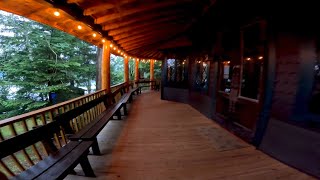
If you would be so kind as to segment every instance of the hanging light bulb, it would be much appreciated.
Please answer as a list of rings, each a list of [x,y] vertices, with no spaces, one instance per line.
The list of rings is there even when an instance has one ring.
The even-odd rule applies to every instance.
[[[60,17],[60,13],[57,9],[53,14],[58,17],[59,15]]]

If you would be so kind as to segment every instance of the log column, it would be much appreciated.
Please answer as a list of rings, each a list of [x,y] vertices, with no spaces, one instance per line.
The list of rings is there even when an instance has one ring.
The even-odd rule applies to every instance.
[[[110,41],[107,41],[103,43],[102,53],[101,64],[101,85],[102,89],[106,89],[107,93],[109,93],[111,89],[110,86]]]
[[[139,60],[137,59],[135,59],[135,81],[138,81],[139,79]]]
[[[129,83],[129,60],[128,56],[124,58],[124,79],[125,83]]]
[[[154,80],[154,60],[152,59],[150,59],[150,79],[151,81]],[[151,85],[150,87],[151,91],[153,89],[153,85],[154,85],[156,84],[152,82],[152,83],[149,84]]]

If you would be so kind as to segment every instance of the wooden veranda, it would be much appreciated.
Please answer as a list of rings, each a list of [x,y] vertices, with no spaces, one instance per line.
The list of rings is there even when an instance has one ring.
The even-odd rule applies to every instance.
[[[111,121],[98,136],[98,140],[101,145],[102,156],[95,156],[89,155],[89,159],[97,176],[97,179],[128,179],[133,180],[148,179],[195,179],[241,179],[245,180],[278,179],[303,179],[308,180],[313,178],[290,167],[274,159],[258,150],[253,146],[243,141],[214,122],[210,120],[190,106],[185,104],[160,100],[160,92],[146,92],[136,98],[130,106],[129,116],[120,121]],[[67,180],[90,179],[85,177],[80,177],[76,175],[70,175],[66,177]],[[77,170],[81,175],[81,169]]]
[[[319,149],[320,131],[320,41],[317,3],[299,2],[282,3],[277,1],[231,0],[31,0],[0,0],[0,10],[7,11],[56,28],[98,47],[100,52],[96,92],[48,107],[0,121],[0,170],[10,177],[41,179],[75,179],[92,177],[116,179],[307,179],[320,178]],[[114,86],[110,85],[110,54],[122,56],[124,60],[124,82]],[[150,77],[139,83],[139,62],[150,62]],[[154,63],[159,60],[162,64],[161,80],[154,80]],[[135,62],[135,76],[133,81],[129,80],[129,59]],[[141,93],[141,83],[161,92]],[[237,137],[246,134],[246,143]],[[76,173],[86,175],[87,177],[72,175]],[[231,134],[236,128],[240,134]]]

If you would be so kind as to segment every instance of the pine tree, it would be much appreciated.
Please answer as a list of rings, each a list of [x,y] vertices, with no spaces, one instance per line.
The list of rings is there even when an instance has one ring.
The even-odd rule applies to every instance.
[[[96,54],[97,48],[70,35],[42,24],[37,23],[18,16],[6,13],[0,13],[0,103],[0,119],[2,119],[27,112],[56,103],[49,95],[56,94],[60,97],[57,102],[73,98],[80,95],[79,91],[79,87],[85,87],[91,93],[91,81],[95,79],[95,70]]]

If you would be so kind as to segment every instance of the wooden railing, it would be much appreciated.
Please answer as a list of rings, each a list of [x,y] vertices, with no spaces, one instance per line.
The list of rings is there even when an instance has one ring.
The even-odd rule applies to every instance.
[[[71,100],[54,105],[31,112],[6,119],[0,121],[0,142],[7,139],[20,135],[37,127],[42,126],[54,121],[55,117],[61,114],[107,94],[105,90],[99,90],[97,92],[79,97]],[[37,142],[31,146],[0,160],[0,171],[4,172],[8,177],[13,176],[27,169],[41,160],[46,157],[49,153],[42,142]],[[69,122],[72,129],[75,132],[79,131],[98,116],[106,108],[103,102],[92,108],[73,119]],[[62,147],[70,141],[68,139],[62,127],[60,131],[53,134],[53,140],[58,149]],[[121,97],[121,88],[128,87],[125,83],[122,83],[111,87],[112,96],[114,96],[116,101]]]

